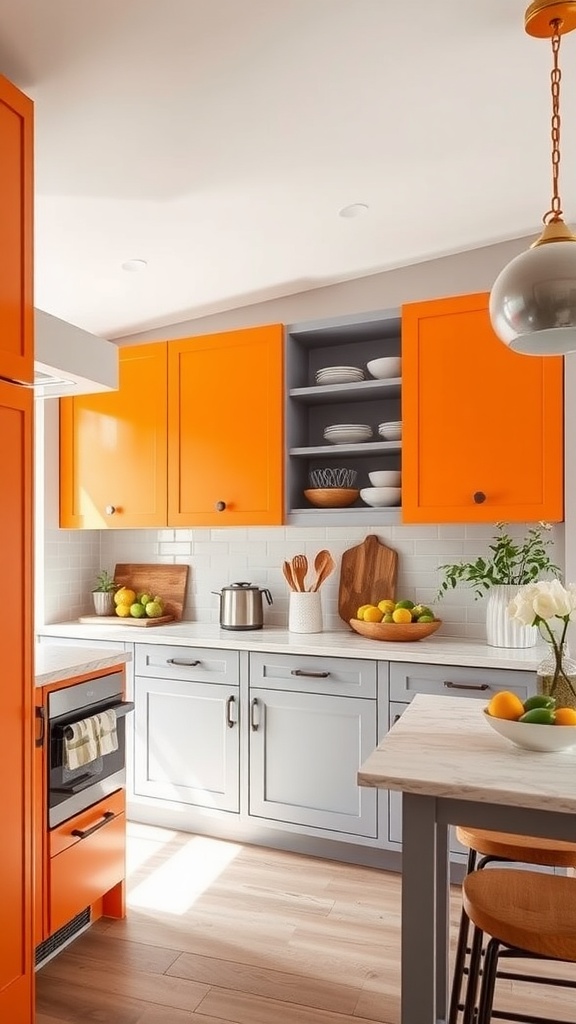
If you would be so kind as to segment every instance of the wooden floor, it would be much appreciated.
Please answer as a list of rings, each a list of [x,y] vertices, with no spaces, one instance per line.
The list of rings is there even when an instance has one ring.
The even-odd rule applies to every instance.
[[[399,969],[400,879],[398,875],[256,847],[242,846],[178,832],[133,824],[129,825],[129,908],[126,921],[101,920],[37,973],[37,1024],[303,1024],[397,1024],[399,1017]],[[501,982],[499,1006],[576,1022],[576,992],[545,989]],[[453,921],[459,913],[459,893],[453,890]]]

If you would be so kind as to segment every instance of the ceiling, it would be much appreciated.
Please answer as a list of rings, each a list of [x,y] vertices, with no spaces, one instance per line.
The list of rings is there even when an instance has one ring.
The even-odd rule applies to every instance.
[[[35,305],[85,329],[111,338],[214,313],[538,231],[540,220],[550,203],[550,43],[524,34],[522,0],[412,0],[411,4],[383,0],[45,0],[0,0],[0,70],[36,101]],[[562,40],[562,172],[567,220],[576,213],[576,33]],[[369,206],[364,216],[345,218],[338,211],[355,202]],[[125,271],[121,265],[134,258],[148,262],[140,271]]]

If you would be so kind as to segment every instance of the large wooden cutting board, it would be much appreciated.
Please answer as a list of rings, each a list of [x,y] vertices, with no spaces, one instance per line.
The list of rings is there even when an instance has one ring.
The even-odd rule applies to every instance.
[[[383,543],[374,535],[369,535],[362,543],[344,552],[341,562],[340,579],[338,599],[338,610],[340,617],[349,624],[351,618],[357,618],[357,608],[363,604],[376,604],[381,600],[387,598],[395,599],[398,557],[397,552]]]
[[[136,592],[148,591],[153,596],[158,595],[164,600],[164,614],[178,620],[182,619],[189,569],[189,565],[165,564],[142,564],[126,563],[116,565],[114,573],[114,580],[122,586],[128,586]]]

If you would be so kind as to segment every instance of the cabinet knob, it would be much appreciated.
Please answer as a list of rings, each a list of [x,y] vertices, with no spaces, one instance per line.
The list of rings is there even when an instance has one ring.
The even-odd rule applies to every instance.
[[[216,510],[220,512],[224,511],[226,508],[226,503],[223,501],[218,501],[215,506]]]
[[[115,506],[111,505],[107,505],[105,508],[105,512],[107,515],[111,515],[115,514],[117,510]]]
[[[483,491],[478,491],[473,493],[473,499],[476,504],[482,504],[486,499],[486,495]]]

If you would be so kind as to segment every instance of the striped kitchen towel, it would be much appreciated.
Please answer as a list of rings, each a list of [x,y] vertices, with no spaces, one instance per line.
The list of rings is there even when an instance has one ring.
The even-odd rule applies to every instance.
[[[94,721],[92,717],[77,722],[66,727],[64,731],[63,743],[64,765],[68,770],[72,771],[96,760],[99,756],[99,749],[94,726]]]
[[[102,756],[118,750],[117,720],[115,711],[112,708],[92,716],[98,752]]]

